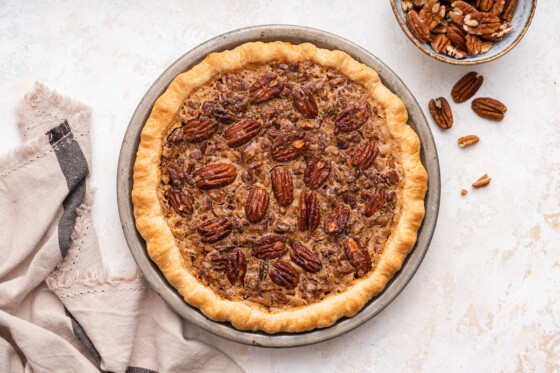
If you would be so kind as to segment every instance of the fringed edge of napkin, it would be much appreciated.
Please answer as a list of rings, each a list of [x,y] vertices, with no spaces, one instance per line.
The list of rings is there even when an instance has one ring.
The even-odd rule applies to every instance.
[[[107,284],[112,285],[116,285],[123,282],[132,282],[143,277],[137,267],[133,272],[113,273],[106,268],[99,270],[92,270],[84,271],[68,269],[66,260],[65,260],[45,279],[48,289],[53,291],[64,288],[69,288],[78,285],[93,286]],[[83,202],[76,210],[77,216],[73,232],[71,236],[72,241],[72,245],[66,257],[71,259],[76,249],[76,242],[82,233],[88,226],[86,217],[90,212],[94,199],[95,190],[89,190],[86,194]]]

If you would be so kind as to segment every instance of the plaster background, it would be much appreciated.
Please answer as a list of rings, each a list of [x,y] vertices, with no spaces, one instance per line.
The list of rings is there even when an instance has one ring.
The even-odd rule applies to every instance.
[[[90,184],[97,188],[93,216],[106,265],[114,271],[133,271],[134,263],[126,245],[118,217],[115,189],[118,152],[127,123],[146,90],[165,68],[190,49],[215,36],[234,29],[259,24],[282,23],[314,27],[340,35],[368,49],[393,69],[410,88],[430,121],[439,152],[442,178],[442,200],[438,225],[430,249],[417,274],[400,296],[376,318],[344,336],[313,346],[281,350],[254,348],[223,340],[187,323],[185,334],[212,344],[229,354],[247,371],[356,371],[560,371],[560,255],[560,142],[559,97],[560,53],[557,20],[560,14],[555,0],[540,0],[532,26],[520,44],[503,58],[474,68],[451,66],[425,56],[404,35],[394,17],[388,1],[357,0],[351,1],[286,0],[280,1],[137,1],[133,7],[122,1],[0,1],[0,154],[22,143],[15,124],[15,106],[37,80],[92,107],[93,164]],[[453,129],[443,132],[433,123],[427,108],[430,97],[448,97],[451,87],[463,75],[472,69],[484,75],[485,81],[477,96],[493,96],[508,105],[506,117],[500,124],[480,119],[471,111],[469,103],[452,104],[455,122]],[[457,146],[457,137],[476,133],[482,140],[473,147],[462,149]],[[489,187],[473,191],[469,185],[486,172],[493,178]],[[462,187],[470,191],[466,196],[459,195]]]

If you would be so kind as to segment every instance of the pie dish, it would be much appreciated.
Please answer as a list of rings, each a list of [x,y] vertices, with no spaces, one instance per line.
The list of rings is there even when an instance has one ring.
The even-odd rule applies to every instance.
[[[342,52],[319,49],[311,44],[265,43],[246,43],[230,51],[212,54],[189,71],[178,76],[156,102],[143,130],[134,168],[133,202],[137,228],[146,241],[149,255],[185,300],[213,320],[230,322],[238,329],[297,332],[329,326],[341,317],[354,315],[375,295],[382,291],[387,282],[399,269],[416,240],[416,235],[423,218],[427,176],[419,158],[420,144],[417,136],[407,125],[407,113],[402,101],[382,85],[375,71]]]

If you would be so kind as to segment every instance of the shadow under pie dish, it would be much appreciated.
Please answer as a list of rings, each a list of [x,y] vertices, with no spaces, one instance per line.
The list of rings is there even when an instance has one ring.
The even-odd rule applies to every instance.
[[[302,331],[329,326],[343,316],[353,316],[374,296],[382,291],[387,282],[399,269],[415,242],[417,231],[423,218],[427,176],[419,158],[420,143],[417,136],[407,125],[407,113],[402,101],[382,85],[376,73],[342,52],[319,49],[310,44],[266,43],[246,43],[230,51],[212,54],[189,71],[178,76],[156,103],[143,129],[134,170],[133,202],[137,228],[146,241],[149,255],[185,300],[213,320],[230,322],[238,329],[262,330],[268,333]]]

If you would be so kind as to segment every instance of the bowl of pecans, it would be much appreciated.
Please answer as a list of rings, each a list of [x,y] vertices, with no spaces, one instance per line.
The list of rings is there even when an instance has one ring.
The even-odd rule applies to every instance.
[[[393,11],[403,31],[416,46],[425,53],[436,59],[447,63],[459,65],[474,65],[494,60],[502,56],[515,47],[525,34],[532,20],[538,0],[391,0]]]

